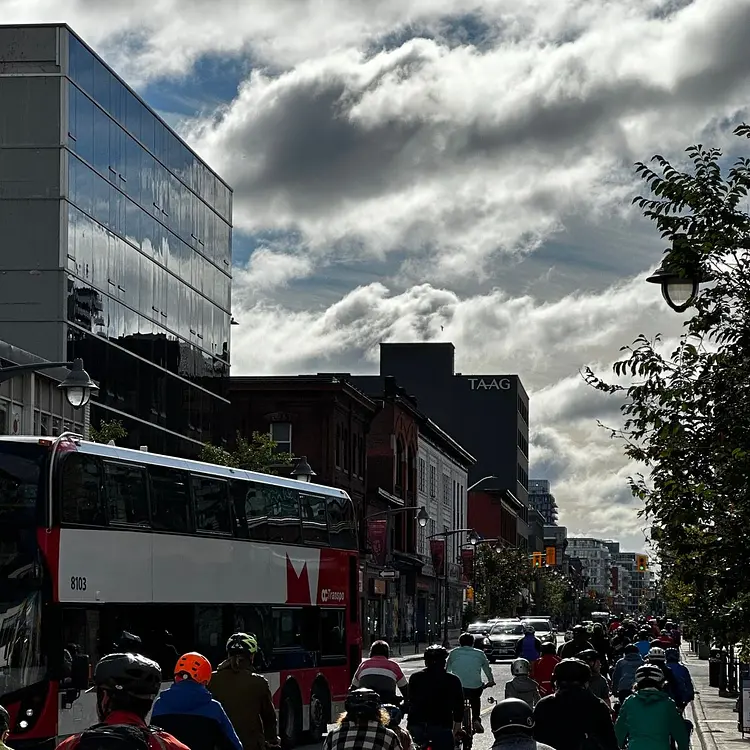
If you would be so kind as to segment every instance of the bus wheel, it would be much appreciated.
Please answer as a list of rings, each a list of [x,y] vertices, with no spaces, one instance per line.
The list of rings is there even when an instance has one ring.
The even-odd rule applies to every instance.
[[[311,742],[319,742],[327,731],[328,724],[331,720],[331,701],[329,691],[324,681],[317,681],[313,687],[310,702],[310,726],[309,733]]]
[[[282,747],[286,749],[292,748],[298,745],[301,737],[302,725],[302,708],[298,688],[289,686],[285,688],[280,704],[279,731]]]

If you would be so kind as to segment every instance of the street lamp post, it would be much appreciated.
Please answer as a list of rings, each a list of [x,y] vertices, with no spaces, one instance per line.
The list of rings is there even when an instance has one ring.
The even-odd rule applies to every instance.
[[[678,234],[673,239],[673,246],[658,269],[646,279],[647,282],[660,285],[663,297],[669,307],[677,312],[684,312],[693,302],[698,294],[700,283],[711,280],[708,274],[701,271],[696,254],[691,252],[686,235]],[[685,261],[678,257],[683,256]]]
[[[403,507],[391,508],[367,515],[364,519],[366,525],[368,521],[385,516],[386,524],[386,536],[384,556],[387,565],[390,561],[391,553],[390,520],[392,516],[396,514],[417,511],[414,517],[421,528],[425,527],[429,519],[429,515],[426,510],[425,506],[405,506]],[[366,554],[364,558],[363,576],[365,583],[365,588],[367,588],[368,574],[368,563]],[[365,618],[367,617],[367,613],[365,613]]]
[[[69,404],[74,408],[81,408],[89,402],[91,396],[100,390],[83,367],[83,360],[79,358],[69,362],[43,362],[19,365],[13,365],[0,369],[0,383],[5,382],[20,374],[32,373],[62,367],[67,367],[70,371],[67,377],[56,386],[64,392]]]
[[[482,544],[493,544],[495,552],[501,553],[504,547],[505,543],[501,538],[497,537],[495,538],[478,538],[473,544],[471,541],[461,546],[463,547],[470,546],[474,549]],[[477,605],[477,588],[476,584],[477,580],[477,562],[476,555],[474,555],[472,570],[472,587],[474,600],[474,604]]]
[[[470,528],[463,528],[461,529],[447,530],[430,535],[428,539],[440,537],[444,540],[443,557],[444,586],[443,607],[443,643],[445,646],[449,645],[448,632],[448,602],[449,592],[448,559],[447,541],[448,537],[463,533],[467,533],[467,542],[473,546],[480,540],[478,536],[474,530]]]
[[[301,456],[290,473],[290,476],[295,479],[302,482],[312,482],[312,477],[316,476],[316,474],[309,464],[306,456]]]
[[[494,475],[489,475],[480,479],[467,488],[466,495],[478,486],[486,481],[491,480],[496,480],[499,478]]]

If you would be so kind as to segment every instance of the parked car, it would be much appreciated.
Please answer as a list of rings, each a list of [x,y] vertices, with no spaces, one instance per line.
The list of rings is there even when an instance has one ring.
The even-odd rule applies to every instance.
[[[515,649],[517,641],[523,636],[523,625],[516,620],[495,623],[487,636],[490,643],[489,648],[486,652],[490,663],[499,659],[515,657]]]
[[[551,643],[556,644],[556,634],[552,627],[551,622],[547,619],[543,619],[535,617],[523,620],[524,625],[528,624],[534,628],[535,634],[536,636],[543,644],[548,642]]]

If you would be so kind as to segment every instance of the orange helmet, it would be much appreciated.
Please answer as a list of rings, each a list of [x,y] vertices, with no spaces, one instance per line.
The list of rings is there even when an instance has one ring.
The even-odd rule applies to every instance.
[[[175,681],[178,682],[188,677],[205,686],[210,681],[212,674],[212,668],[210,663],[206,657],[199,653],[195,652],[190,652],[181,656],[176,663],[174,670]]]

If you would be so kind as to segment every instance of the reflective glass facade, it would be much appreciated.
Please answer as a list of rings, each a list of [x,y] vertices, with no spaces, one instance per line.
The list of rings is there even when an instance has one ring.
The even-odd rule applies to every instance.
[[[178,455],[193,455],[220,425],[229,368],[231,280],[231,190],[137,97],[74,35],[66,30],[68,50],[63,92],[64,190],[63,223],[67,230],[63,235],[68,283],[68,357],[83,357],[88,371],[102,385],[97,404],[92,411],[92,420],[121,418],[130,432],[128,443]]]

